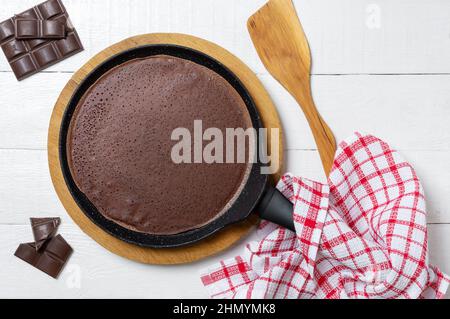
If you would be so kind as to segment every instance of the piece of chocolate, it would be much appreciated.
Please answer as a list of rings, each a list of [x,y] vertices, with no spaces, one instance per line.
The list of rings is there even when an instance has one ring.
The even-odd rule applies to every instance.
[[[59,217],[54,218],[30,218],[33,234],[35,242],[35,246],[36,250],[40,250],[47,240],[54,236],[61,221]]]
[[[65,24],[58,21],[47,20],[33,19],[15,18],[15,39],[23,40],[30,39],[62,39],[66,37]]]
[[[73,55],[83,50],[83,47],[76,31],[71,23],[67,12],[61,0],[49,0],[36,6],[0,23],[0,45],[17,79],[21,80]],[[65,38],[61,39],[34,39],[20,40],[15,38],[15,21],[18,19],[24,19],[47,20],[57,22],[63,24],[66,31]]]
[[[37,251],[34,243],[23,243],[19,245],[14,255],[19,258],[52,277],[57,278],[70,256],[73,250],[69,244],[64,239],[61,235],[57,235],[49,240],[44,246],[42,250]]]

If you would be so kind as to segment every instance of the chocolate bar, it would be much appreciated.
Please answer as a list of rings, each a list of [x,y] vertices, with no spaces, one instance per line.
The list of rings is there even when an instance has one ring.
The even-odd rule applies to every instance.
[[[83,50],[83,47],[76,31],[71,24],[68,14],[61,0],[49,0],[0,23],[0,44],[5,55],[17,79],[21,80],[73,55]],[[66,37],[63,39],[35,39],[21,40],[15,39],[15,19],[31,19],[55,21],[64,24],[66,31]]]
[[[59,217],[55,218],[30,218],[33,234],[35,242],[35,246],[36,250],[40,250],[47,240],[54,236],[61,221]]]
[[[57,21],[47,20],[31,19],[15,18],[15,39],[23,40],[30,39],[61,39],[65,38],[66,34],[65,29],[65,24]]]
[[[15,253],[15,256],[19,258],[52,277],[57,278],[73,251],[71,247],[64,239],[61,235],[57,235],[49,240],[39,252],[36,248],[35,243],[24,243],[20,244]]]

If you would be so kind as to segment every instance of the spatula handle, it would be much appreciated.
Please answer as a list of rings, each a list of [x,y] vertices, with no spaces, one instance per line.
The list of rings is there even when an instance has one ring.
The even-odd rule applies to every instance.
[[[336,148],[336,144],[334,136],[331,130],[318,112],[309,89],[305,89],[304,87],[291,93],[300,105],[306,117],[314,137],[326,176],[328,176],[333,165]]]

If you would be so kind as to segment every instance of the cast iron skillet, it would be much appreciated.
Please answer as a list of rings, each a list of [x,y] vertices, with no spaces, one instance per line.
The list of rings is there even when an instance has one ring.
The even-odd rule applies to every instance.
[[[86,215],[98,226],[112,235],[124,241],[146,247],[163,248],[180,246],[190,244],[209,236],[228,225],[246,219],[256,207],[261,218],[269,220],[293,230],[292,211],[292,204],[277,191],[269,182],[268,176],[260,173],[260,169],[262,165],[259,161],[253,164],[246,184],[238,197],[228,211],[208,224],[200,228],[172,235],[156,235],[143,233],[130,230],[104,217],[89,200],[78,188],[74,181],[69,168],[66,150],[68,131],[75,108],[86,91],[103,75],[111,69],[129,60],[163,54],[189,60],[206,67],[219,74],[233,86],[245,102],[254,128],[258,129],[263,126],[252,98],[238,78],[228,69],[218,61],[198,51],[185,47],[173,45],[148,45],[140,46],[113,56],[93,70],[82,82],[73,94],[63,117],[60,131],[59,152],[63,176],[71,194],[78,205]],[[262,141],[258,141],[258,147]]]

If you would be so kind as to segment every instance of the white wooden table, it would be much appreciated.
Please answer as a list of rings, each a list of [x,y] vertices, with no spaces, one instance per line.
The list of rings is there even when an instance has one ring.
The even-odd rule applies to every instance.
[[[85,46],[85,51],[22,82],[17,82],[2,54],[0,62],[0,297],[182,297],[186,298],[207,297],[198,278],[198,270],[218,260],[232,256],[242,251],[243,243],[219,255],[196,263],[179,266],[154,266],[138,264],[109,253],[83,233],[68,216],[59,201],[52,186],[47,166],[46,143],[49,118],[57,96],[74,71],[98,51],[128,36],[154,32],[179,32],[191,34],[216,42],[234,53],[250,66],[262,80],[278,108],[286,134],[286,148],[287,170],[306,177],[324,180],[316,147],[303,115],[293,99],[269,76],[256,55],[246,29],[246,20],[266,0],[63,0]],[[424,185],[428,199],[429,242],[431,261],[450,274],[450,131],[448,124],[450,117],[450,0],[297,0],[295,4],[310,42],[313,59],[313,90],[317,105],[339,140],[356,131],[368,132],[384,139],[400,151],[415,167]],[[74,247],[75,252],[59,280],[54,280],[12,256],[18,244],[32,239],[29,223],[29,216],[61,216],[63,223],[60,231]],[[0,0],[0,21],[37,4],[40,0]]]

